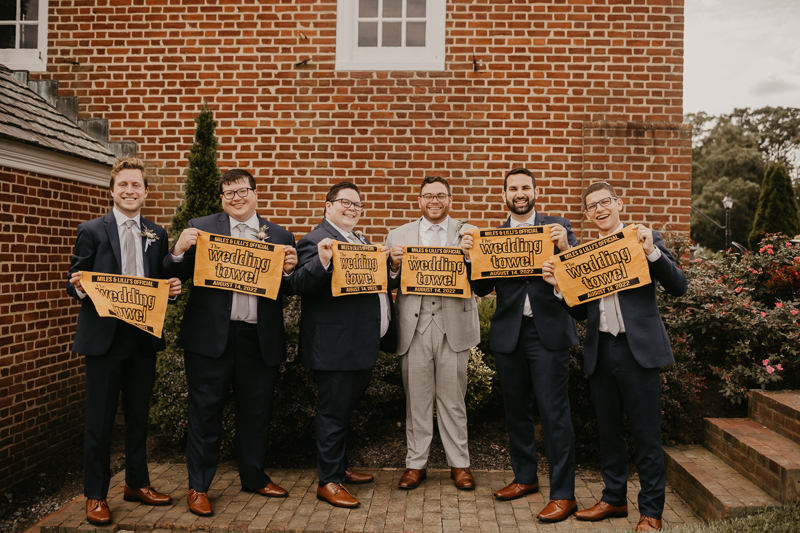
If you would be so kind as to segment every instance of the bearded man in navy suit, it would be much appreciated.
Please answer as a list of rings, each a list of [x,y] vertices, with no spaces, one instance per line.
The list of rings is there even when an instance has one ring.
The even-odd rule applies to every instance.
[[[81,283],[81,271],[164,279],[162,262],[168,251],[167,232],[162,228],[139,215],[149,191],[145,162],[135,158],[123,158],[115,162],[111,170],[110,191],[114,206],[109,213],[79,225],[67,283],[67,293],[82,302],[72,351],[85,355],[86,416],[84,446],[84,491],[88,521],[98,526],[111,523],[111,512],[106,501],[110,480],[110,437],[121,391],[125,422],[126,473],[123,499],[153,505],[169,504],[171,497],[157,492],[150,484],[146,458],[146,440],[150,398],[155,378],[156,353],[165,347],[163,337],[158,338],[114,317],[100,317],[91,299],[87,298]],[[166,281],[170,284],[169,294],[173,298],[180,293],[181,283],[176,277]]]
[[[575,462],[574,439],[568,396],[569,348],[579,343],[574,321],[556,299],[552,288],[539,276],[495,278],[471,281],[471,285],[476,295],[483,296],[495,291],[497,306],[491,322],[488,347],[494,354],[503,395],[510,445],[510,456],[515,477],[512,483],[493,494],[499,500],[511,500],[539,491],[533,410],[534,398],[538,405],[550,472],[550,501],[536,517],[543,522],[563,521],[578,508],[574,493]],[[501,228],[525,226],[548,226],[557,254],[578,244],[567,219],[539,214],[534,208],[540,192],[531,172],[523,168],[510,170],[505,178],[502,196],[511,214]],[[461,241],[466,260],[473,245],[472,230],[467,230]]]
[[[187,466],[189,477],[188,503],[190,511],[199,516],[209,516],[214,512],[207,494],[219,461],[223,409],[229,388],[233,386],[236,422],[236,449],[240,480],[243,489],[269,497],[286,497],[288,492],[274,483],[264,471],[273,397],[281,363],[287,358],[282,307],[283,295],[293,294],[290,281],[297,259],[294,236],[278,225],[264,219],[256,213],[258,196],[254,177],[246,170],[234,169],[225,173],[218,184],[224,212],[190,220],[165,262],[165,270],[183,280],[194,277],[197,237],[204,232],[249,239],[256,239],[283,246],[285,254],[281,287],[277,300],[220,289],[192,286],[177,343],[183,349],[189,393],[188,402]]]
[[[584,346],[584,371],[588,376],[597,417],[600,440],[601,471],[605,486],[601,499],[594,507],[575,513],[579,520],[596,521],[611,517],[624,517],[628,515],[626,488],[629,468],[627,459],[626,418],[635,443],[637,468],[641,486],[638,501],[640,518],[634,531],[655,531],[661,529],[666,480],[661,435],[660,367],[675,363],[669,339],[658,309],[657,288],[659,283],[670,295],[679,296],[687,291],[686,277],[664,245],[661,234],[642,225],[635,225],[638,239],[647,257],[652,284],[615,293],[593,301],[570,308],[562,304],[576,320],[588,320]],[[623,203],[612,186],[603,181],[589,185],[584,195],[585,217],[599,229],[601,238],[620,231],[626,226],[620,220]],[[551,260],[543,265],[544,279],[555,287],[556,297],[560,295]]]

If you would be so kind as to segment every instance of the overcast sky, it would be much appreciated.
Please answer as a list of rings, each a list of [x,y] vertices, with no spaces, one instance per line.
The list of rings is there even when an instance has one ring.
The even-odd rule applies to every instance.
[[[767,106],[800,107],[800,0],[685,0],[685,54],[684,113],[703,111],[713,115],[732,112],[735,107],[757,108]]]

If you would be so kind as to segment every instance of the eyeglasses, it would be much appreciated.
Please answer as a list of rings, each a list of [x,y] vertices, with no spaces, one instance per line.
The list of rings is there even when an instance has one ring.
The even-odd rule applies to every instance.
[[[615,197],[607,197],[598,201],[590,203],[585,205],[585,209],[587,212],[591,212],[595,211],[598,205],[602,207],[607,207],[614,201],[619,199]]]
[[[450,197],[450,195],[443,193],[442,193],[435,195],[431,194],[427,194],[421,195],[419,196],[426,202],[431,202],[434,198],[440,202],[444,202],[446,199]]]
[[[340,202],[342,206],[345,210],[349,209],[352,207],[357,211],[363,211],[365,204],[358,202],[354,202],[350,200],[342,198],[334,200],[331,203]]]
[[[234,199],[235,195],[237,195],[242,198],[246,198],[250,191],[255,189],[249,188],[241,188],[237,190],[229,190],[222,193],[222,195],[225,199],[229,201]]]

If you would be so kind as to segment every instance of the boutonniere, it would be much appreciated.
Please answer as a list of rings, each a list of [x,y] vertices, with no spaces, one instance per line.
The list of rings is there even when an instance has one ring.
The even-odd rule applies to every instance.
[[[269,236],[268,229],[266,225],[262,225],[258,230],[251,230],[254,237],[258,240],[264,242]]]
[[[464,227],[468,224],[468,220],[457,220],[456,223],[456,236],[453,242],[452,246],[457,246],[462,238],[464,233],[468,228]]]
[[[358,230],[355,230],[351,232],[361,243],[366,244],[367,244],[366,240],[362,231]]]
[[[140,236],[147,239],[145,245],[144,251],[146,252],[150,244],[160,239],[153,230],[145,226],[143,226]]]

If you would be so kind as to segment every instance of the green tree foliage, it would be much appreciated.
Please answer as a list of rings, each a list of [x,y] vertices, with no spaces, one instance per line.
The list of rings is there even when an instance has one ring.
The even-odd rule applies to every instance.
[[[692,188],[693,200],[702,193],[703,189],[707,184],[725,177],[732,179],[740,178],[744,180],[759,184],[764,174],[764,160],[758,145],[758,139],[756,135],[748,132],[741,126],[726,122],[722,122],[711,129],[707,136],[698,147],[693,148],[692,175]]]
[[[760,191],[759,185],[741,178],[731,179],[724,177],[718,180],[708,183],[704,188],[702,193],[693,200],[693,205],[719,224],[724,226],[726,218],[722,200],[728,193],[734,201],[731,219],[732,233],[731,237],[734,242],[747,246],[750,231],[752,227],[758,202]],[[724,231],[716,226],[700,214],[692,211],[691,234],[693,240],[712,250],[720,250],[724,248]]]
[[[781,233],[785,235],[794,236],[800,233],[800,217],[790,177],[784,165],[780,163],[773,163],[768,169],[763,183],[753,226],[749,239],[750,247],[754,248],[763,237],[762,233]]]
[[[749,132],[755,134],[758,138],[758,144],[766,162],[778,162],[783,163],[790,175],[797,172],[797,150],[800,143],[800,108],[766,107],[752,111],[748,108],[737,109],[729,116],[731,120],[740,124]]]

